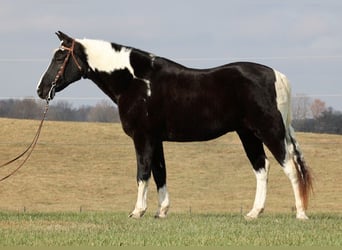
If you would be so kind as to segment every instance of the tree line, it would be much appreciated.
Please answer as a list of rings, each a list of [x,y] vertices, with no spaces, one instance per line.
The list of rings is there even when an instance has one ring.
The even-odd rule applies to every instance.
[[[120,122],[118,111],[116,107],[109,101],[104,100],[99,102],[94,106],[86,105],[79,106],[81,107],[74,108],[70,102],[64,101],[59,101],[52,103],[47,114],[47,119],[55,121],[71,121],[104,122]],[[31,99],[11,99],[7,100],[0,100],[0,117],[14,118],[19,119],[41,119],[44,107],[44,102],[39,100]]]
[[[325,102],[319,99],[313,99],[304,95],[300,97],[293,98],[292,108],[293,120],[292,124],[295,130],[303,132],[321,133],[336,134],[342,134],[342,112],[334,110],[332,107],[326,107]]]
[[[342,134],[342,112],[336,111],[330,107],[327,108],[324,102],[319,99],[312,99],[305,96],[293,98],[292,108],[293,120],[292,124],[295,130],[303,132],[323,133]],[[118,110],[116,106],[111,102],[107,100],[104,100],[97,103],[95,106],[85,105],[75,108],[70,102],[62,101],[53,102],[49,109],[47,116],[47,120],[62,121],[71,121],[104,122],[120,122]],[[41,119],[44,106],[43,101],[28,98],[26,99],[16,99],[0,100],[0,117],[14,118],[19,119]]]
[[[336,134],[342,134],[342,112],[332,110],[334,109],[330,107],[329,108],[325,110],[317,117],[308,118],[304,119],[297,119],[293,120],[292,124],[295,129],[295,130],[303,132],[321,133]]]

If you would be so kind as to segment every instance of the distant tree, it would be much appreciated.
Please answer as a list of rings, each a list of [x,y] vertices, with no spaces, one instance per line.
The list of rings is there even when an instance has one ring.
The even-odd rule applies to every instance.
[[[8,100],[1,100],[0,103],[0,116],[3,117],[10,117],[10,115],[9,115],[13,106],[14,102],[14,100],[12,99]]]
[[[15,99],[4,100],[0,101],[0,116],[3,117],[13,118],[24,119],[36,119],[40,117],[42,111],[41,110],[41,106],[39,102],[32,98],[26,98],[21,100]]]
[[[292,126],[296,129],[294,130],[305,132],[321,133],[338,134],[342,134],[342,112],[332,110],[334,109],[330,107],[326,109],[316,118],[311,118],[299,120],[293,120]]]
[[[56,103],[52,105],[49,109],[48,115],[48,119],[52,120],[65,121],[73,121],[74,119],[74,114],[75,110],[73,108],[71,103],[66,101],[57,101]]]
[[[38,118],[41,111],[38,107],[37,102],[33,99],[24,99],[21,101],[17,101],[13,108],[13,109],[17,114],[17,118],[28,119],[36,119]]]
[[[119,122],[119,119],[117,109],[112,103],[106,100],[103,100],[95,105],[95,106],[91,108],[88,114],[88,119],[86,120],[93,122]]]
[[[311,98],[305,95],[299,94],[301,95],[294,96],[292,99],[292,113],[293,119],[297,120],[301,120],[306,119],[310,117],[310,112]]]
[[[320,117],[324,111],[326,111],[325,101],[324,103],[323,101],[319,99],[315,99],[311,105],[310,107],[312,114],[313,118],[316,119]]]
[[[76,110],[75,111],[73,117],[74,121],[88,121],[88,115],[92,108],[92,106],[83,105],[81,106]]]
[[[94,106],[81,106],[75,109],[70,102],[64,101],[60,101],[54,102],[50,107],[47,115],[47,119],[51,120],[66,121],[79,121],[102,122],[120,122],[118,110],[111,102],[105,100],[98,103]],[[36,100],[32,98],[27,98],[22,100],[14,99],[4,100],[0,100],[0,117],[16,118],[21,119],[41,119],[44,106],[40,100]]]
[[[326,111],[322,112],[322,115],[316,119],[317,121],[317,127],[315,132],[326,133],[338,134],[342,134],[342,113],[337,111],[334,111],[333,108],[329,107]]]

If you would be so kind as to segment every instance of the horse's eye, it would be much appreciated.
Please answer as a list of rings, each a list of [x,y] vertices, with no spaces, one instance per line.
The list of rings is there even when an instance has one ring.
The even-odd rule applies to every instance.
[[[64,53],[62,52],[64,51],[58,50],[55,54],[55,59],[58,61],[63,61],[65,57]]]

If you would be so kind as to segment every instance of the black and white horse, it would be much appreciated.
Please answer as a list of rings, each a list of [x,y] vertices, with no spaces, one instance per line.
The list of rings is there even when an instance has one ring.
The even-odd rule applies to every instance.
[[[281,166],[292,184],[297,212],[297,219],[308,219],[305,212],[308,202],[308,197],[311,187],[311,174],[305,162],[291,126],[290,101],[290,86],[286,77],[278,71],[263,65],[247,62],[237,62],[210,69],[193,69],[185,67],[172,61],[134,48],[99,40],[81,39],[74,39],[61,32],[56,32],[62,44],[54,53],[51,63],[38,84],[37,93],[41,99],[53,99],[55,91],[61,91],[70,84],[82,78],[90,79],[117,104],[124,132],[133,139],[137,160],[137,176],[138,190],[136,206],[129,216],[137,218],[142,217],[147,208],[147,193],[149,180],[152,173],[157,187],[159,206],[156,217],[165,217],[170,205],[166,182],[166,170],[163,149],[163,141],[174,141],[181,142],[210,140],[235,130],[240,137],[248,158],[252,164],[256,178],[256,193],[253,207],[246,217],[255,218],[264,210],[266,195],[268,174],[270,165],[262,145],[267,146]]]

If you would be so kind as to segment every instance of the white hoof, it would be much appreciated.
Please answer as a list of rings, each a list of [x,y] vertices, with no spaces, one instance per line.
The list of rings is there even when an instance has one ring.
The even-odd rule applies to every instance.
[[[248,214],[244,216],[246,220],[250,220],[257,219],[259,215],[260,214],[264,211],[263,207],[262,209],[252,209]]]
[[[308,220],[309,219],[307,215],[306,216],[305,212],[298,212],[296,216],[297,219],[302,220]]]
[[[155,218],[165,218],[167,217],[167,213],[169,209],[169,206],[163,208],[159,208],[155,215]]]
[[[244,216],[245,220],[250,221],[255,220],[258,218],[256,217],[252,217],[248,215],[246,215]]]
[[[134,211],[131,212],[128,217],[131,218],[139,219],[140,218],[145,214],[146,210],[147,209],[139,209],[135,208]]]

